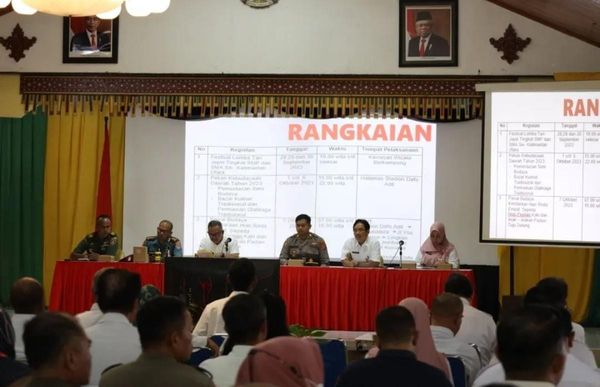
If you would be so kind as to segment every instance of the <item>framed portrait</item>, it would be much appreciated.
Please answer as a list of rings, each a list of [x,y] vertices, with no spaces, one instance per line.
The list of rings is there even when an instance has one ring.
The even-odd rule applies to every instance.
[[[399,67],[436,66],[458,66],[458,0],[439,1],[429,0],[399,0],[400,6],[400,54]]]
[[[63,63],[118,63],[118,52],[119,18],[112,20],[104,20],[100,19],[96,16],[87,16],[85,17],[64,17],[63,22]]]

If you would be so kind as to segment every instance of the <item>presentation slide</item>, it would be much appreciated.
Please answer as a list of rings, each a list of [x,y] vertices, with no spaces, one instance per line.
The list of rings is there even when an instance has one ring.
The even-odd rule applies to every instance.
[[[312,218],[312,231],[325,239],[331,260],[339,260],[343,243],[353,236],[352,225],[356,218],[367,218],[371,225],[370,236],[380,240],[385,261],[389,262],[395,255],[400,241],[404,241],[403,258],[413,260],[421,244],[428,236],[430,226],[434,220],[435,190],[436,124],[403,119],[344,119],[314,120],[289,118],[221,118],[213,120],[186,122],[185,149],[184,255],[193,255],[197,250],[201,239],[207,236],[207,223],[215,218],[221,221],[227,235],[239,241],[241,257],[278,257],[284,240],[295,233],[295,217],[303,212]]]
[[[484,178],[488,207],[482,208],[487,226],[482,232],[488,231],[487,240],[530,241],[535,243],[596,244],[600,241],[600,91],[512,91],[492,92],[487,94],[490,119],[485,135],[484,171],[490,173]]]

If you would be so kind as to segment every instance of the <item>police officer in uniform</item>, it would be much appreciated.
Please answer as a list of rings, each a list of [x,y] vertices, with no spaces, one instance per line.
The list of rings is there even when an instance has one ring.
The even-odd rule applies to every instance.
[[[309,231],[311,227],[311,218],[305,214],[300,214],[295,218],[296,229],[297,233],[287,238],[282,247],[279,258],[282,264],[286,263],[288,259],[303,259],[306,264],[329,265],[329,257],[325,241],[319,236]]]
[[[99,255],[110,255],[115,256],[117,253],[119,245],[118,237],[112,230],[112,223],[110,217],[107,215],[101,215],[96,218],[95,232],[88,234],[80,241],[71,254],[71,259],[75,260],[85,258],[93,261],[97,260]]]
[[[173,223],[168,220],[162,220],[157,227],[157,234],[154,236],[147,236],[142,245],[147,247],[149,255],[155,255],[159,250],[162,257],[182,257],[182,248],[181,241],[177,238],[172,236]]]

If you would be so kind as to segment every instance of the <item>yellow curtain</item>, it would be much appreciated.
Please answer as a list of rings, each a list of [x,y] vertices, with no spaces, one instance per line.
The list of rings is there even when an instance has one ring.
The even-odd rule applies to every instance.
[[[104,138],[104,117],[110,113],[105,109],[101,110],[97,104],[90,111],[90,106],[81,106],[74,112],[72,104],[68,109],[63,105],[60,114],[50,115],[48,119],[44,192],[44,287],[49,297],[56,261],[65,259],[84,236],[94,230],[97,191]],[[125,117],[113,115],[109,117],[111,169],[111,187],[113,222],[113,229],[121,238],[123,225],[123,192],[125,129]]]
[[[514,274],[514,289],[516,295],[524,295],[527,290],[538,282],[542,278],[551,276],[564,278],[569,287],[568,304],[572,312],[573,321],[581,321],[587,314],[587,309],[589,301],[594,259],[594,249],[568,248],[515,247],[514,248]],[[508,295],[510,291],[509,247],[503,246],[498,248],[500,267],[500,296]]]
[[[22,97],[20,93],[20,76],[17,74],[0,74],[0,117],[5,117],[20,118],[26,113],[23,105],[21,102]]]

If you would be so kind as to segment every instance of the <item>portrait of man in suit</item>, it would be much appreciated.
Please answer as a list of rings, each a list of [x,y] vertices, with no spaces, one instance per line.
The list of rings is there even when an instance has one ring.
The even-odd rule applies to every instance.
[[[458,31],[458,1],[454,0],[400,0],[400,66],[458,66],[458,41],[457,37]]]
[[[101,20],[96,16],[84,16],[84,29],[74,33],[70,43],[70,51],[102,51],[104,52],[111,51],[111,43],[112,37],[110,28],[99,28],[101,25]],[[110,25],[110,22],[106,24]]]
[[[418,11],[415,18],[415,28],[416,36],[410,39],[408,47],[408,56],[413,57],[445,57],[450,55],[450,49],[448,41],[443,37],[433,33],[433,28],[434,24],[432,15],[428,10]]]

